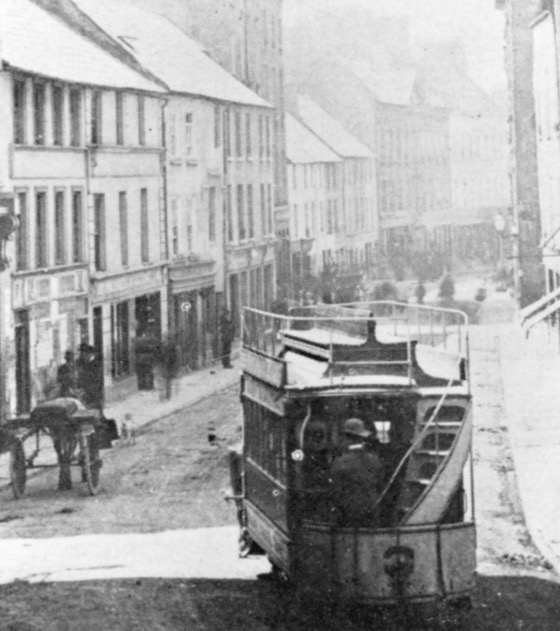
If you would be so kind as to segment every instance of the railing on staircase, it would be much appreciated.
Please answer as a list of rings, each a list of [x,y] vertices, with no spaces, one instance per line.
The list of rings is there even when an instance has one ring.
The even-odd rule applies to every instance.
[[[433,409],[428,420],[423,425],[409,448],[402,458],[378,499],[378,505],[382,502],[405,467],[406,475],[397,506],[399,514],[399,520],[401,524],[412,523],[418,508],[423,502],[447,465],[450,457],[465,430],[465,425],[468,421],[466,407],[460,421],[446,421],[440,419],[440,413],[449,396],[454,380],[450,380]],[[414,460],[421,461],[427,457],[433,465],[429,470],[418,462],[416,467],[412,467]],[[430,435],[434,436],[433,448],[427,448],[426,441]],[[451,443],[439,440],[441,435],[453,436]],[[429,507],[430,517],[437,521],[437,506],[435,511]],[[439,512],[443,512],[448,499],[443,496]],[[467,449],[470,450],[470,431],[467,427],[469,432]],[[418,523],[422,522],[424,517],[420,516]],[[419,489],[413,489],[414,485],[422,487]],[[464,455],[457,454],[462,460]],[[459,468],[463,469],[464,461]]]
[[[560,286],[533,303],[520,310],[519,315],[520,323],[527,336],[532,328],[536,325],[544,321],[554,315],[560,312]]]

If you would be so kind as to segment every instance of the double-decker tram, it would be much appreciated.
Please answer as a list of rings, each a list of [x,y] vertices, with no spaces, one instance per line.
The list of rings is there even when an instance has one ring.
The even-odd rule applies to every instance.
[[[379,606],[401,603],[468,602],[476,564],[476,550],[471,450],[472,415],[468,368],[468,317],[460,311],[392,302],[300,307],[285,316],[249,309],[244,310],[242,360],[243,447],[240,459],[242,483],[236,496],[245,539],[255,543],[267,554],[274,568],[284,574],[304,596]]]

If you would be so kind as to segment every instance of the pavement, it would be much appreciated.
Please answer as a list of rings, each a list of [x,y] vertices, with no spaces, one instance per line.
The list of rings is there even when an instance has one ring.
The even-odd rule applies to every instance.
[[[192,372],[174,380],[172,386],[172,396],[166,400],[163,384],[157,378],[155,390],[149,391],[137,391],[130,394],[123,400],[106,405],[104,409],[105,416],[116,420],[119,428],[125,420],[130,428],[136,429],[152,421],[168,416],[240,381],[239,354],[239,349],[232,353],[233,368],[225,369],[219,364]]]
[[[254,580],[259,573],[269,572],[270,566],[265,557],[238,558],[238,542],[239,530],[237,526],[181,530],[142,534],[104,534],[38,539],[10,539],[0,540],[0,585],[18,580],[32,583],[47,582],[142,578],[223,579]]]
[[[527,340],[518,325],[500,326],[501,366],[505,406],[517,479],[527,527],[540,551],[560,574],[560,343],[558,331],[541,324],[532,330]]]

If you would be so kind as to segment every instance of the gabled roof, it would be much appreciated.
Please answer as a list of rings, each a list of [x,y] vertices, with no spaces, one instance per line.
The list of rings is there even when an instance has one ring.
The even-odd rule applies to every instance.
[[[29,0],[0,0],[0,53],[3,63],[13,68],[32,74],[74,83],[114,88],[125,88],[153,92],[164,92],[162,88],[106,53],[100,48],[78,34],[58,19]]]
[[[102,29],[137,59],[140,64],[164,82],[172,92],[206,97],[223,101],[258,106],[270,106],[267,102],[240,82],[206,54],[201,46],[163,16],[131,5],[121,0],[74,0],[75,4]]]
[[[301,164],[304,163],[325,163],[340,162],[341,158],[335,153],[310,130],[293,116],[287,113],[286,116],[286,151],[287,159],[293,163]]]
[[[340,156],[346,158],[375,158],[374,153],[346,130],[339,121],[334,119],[309,98],[300,96],[297,101],[299,116],[308,128],[335,152]]]
[[[378,69],[374,70],[367,68],[360,64],[354,64],[352,68],[354,73],[366,86],[375,96],[377,100],[382,103],[407,106],[412,104],[415,85],[417,77],[417,71],[412,68]]]

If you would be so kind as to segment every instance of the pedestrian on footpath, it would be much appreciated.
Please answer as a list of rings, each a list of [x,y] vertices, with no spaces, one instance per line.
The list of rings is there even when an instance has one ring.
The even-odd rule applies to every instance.
[[[72,350],[67,350],[65,353],[65,361],[57,368],[58,397],[75,397],[77,388],[77,367],[74,358],[74,354]]]
[[[82,398],[83,402],[86,407],[100,410],[102,413],[104,403],[103,368],[102,360],[95,351],[94,347],[86,343],[82,343],[79,348],[80,354],[77,363],[77,384],[82,393]]]
[[[225,309],[222,313],[220,320],[220,329],[222,348],[222,363],[224,368],[232,368],[231,359],[231,350],[235,335],[235,327],[229,310]]]

